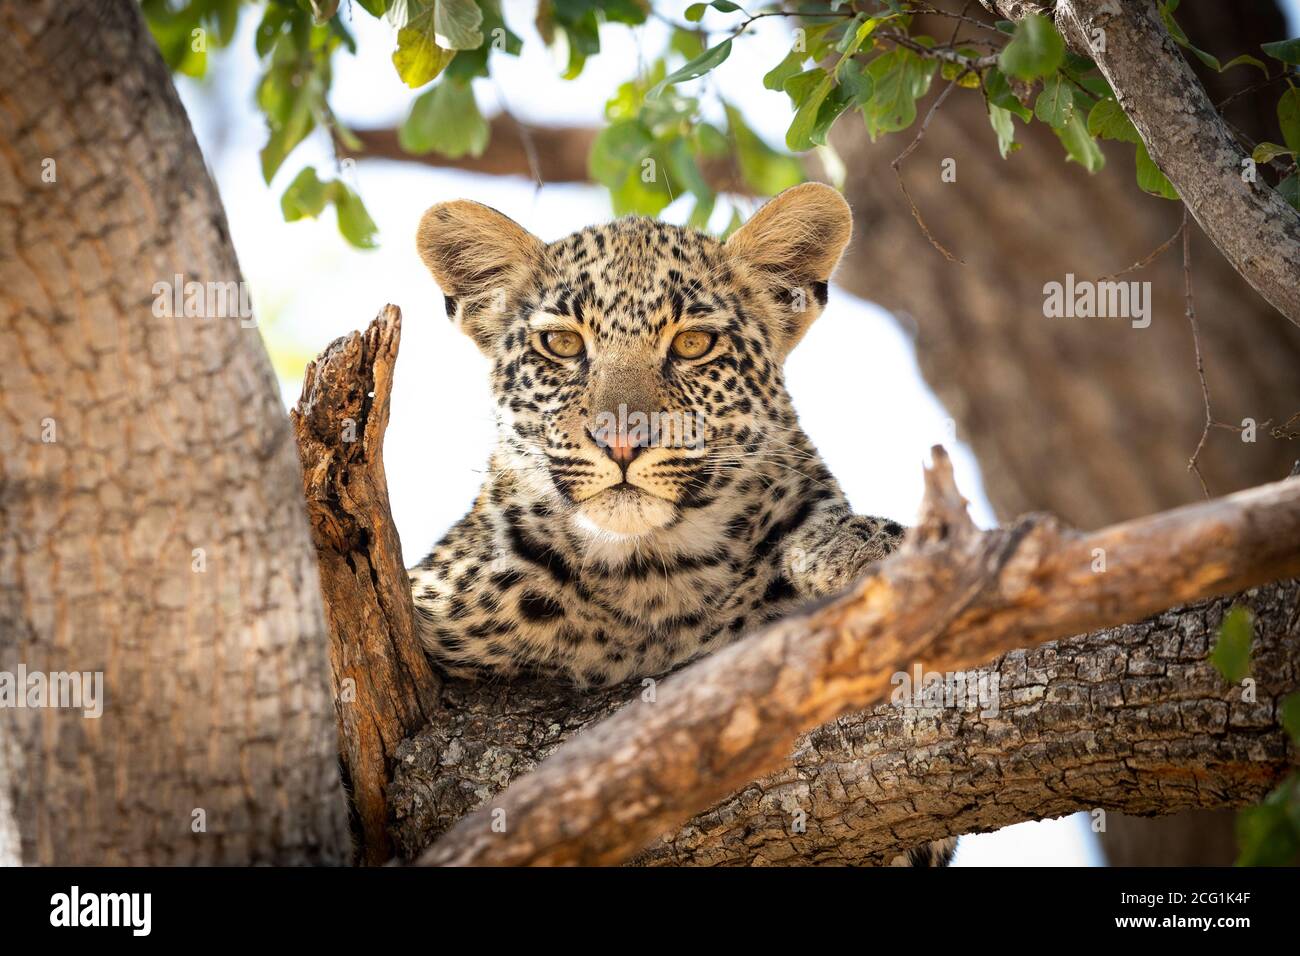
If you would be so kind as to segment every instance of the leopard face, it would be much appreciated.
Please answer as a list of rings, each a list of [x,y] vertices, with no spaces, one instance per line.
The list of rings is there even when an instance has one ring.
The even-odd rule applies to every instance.
[[[419,251],[445,293],[448,316],[491,358],[493,390],[501,429],[498,467],[512,469],[531,497],[568,516],[574,528],[596,537],[646,536],[681,523],[755,469],[761,444],[779,440],[794,418],[782,378],[782,362],[825,305],[827,279],[848,238],[849,220],[842,198],[827,187],[811,184],[782,193],[725,243],[691,230],[641,218],[622,219],[546,244],[495,210],[468,201],[437,205],[424,214],[418,238]]]

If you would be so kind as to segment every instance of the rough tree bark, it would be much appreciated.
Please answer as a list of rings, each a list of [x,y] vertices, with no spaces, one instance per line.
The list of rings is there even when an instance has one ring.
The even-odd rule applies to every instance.
[[[103,716],[96,721],[68,708],[0,710],[0,809],[12,807],[21,862],[51,864],[320,863],[346,860],[348,837],[329,698],[324,619],[292,439],[258,332],[234,315],[216,318],[156,317],[156,282],[239,282],[223,210],[168,73],[133,1],[0,4],[0,482],[0,670],[103,672]],[[0,821],[0,847],[15,840]]]
[[[1300,569],[1300,484],[1287,482],[1082,537],[1062,530],[1052,521],[1030,517],[1003,531],[979,533],[970,525],[942,458],[930,478],[927,517],[905,548],[846,595],[690,666],[658,687],[653,701],[620,708],[642,685],[576,694],[538,682],[480,686],[446,681],[430,727],[398,750],[397,777],[389,791],[396,844],[408,856],[580,728],[587,731],[510,789],[455,825],[428,859],[437,862],[620,862],[691,813],[782,763],[796,734],[883,696],[891,675],[923,657],[930,670],[963,670],[1002,650],[1138,615],[1179,600],[1218,594]],[[749,788],[642,859],[737,862],[734,830],[751,834],[748,859],[805,858],[876,861],[956,826],[992,826],[1023,818],[1029,805],[1059,811],[1107,798],[1106,806],[1154,813],[1160,788],[1187,791],[1162,806],[1221,805],[1258,796],[1287,766],[1286,745],[1274,726],[1273,697],[1295,683],[1294,643],[1281,645],[1280,614],[1293,626],[1294,586],[1259,601],[1266,639],[1287,648],[1270,662],[1258,708],[1233,708],[1231,695],[1204,666],[1208,622],[1223,606],[1192,608],[1145,629],[1087,637],[1049,652],[1059,665],[1046,677],[1041,657],[1030,668],[1020,651],[997,666],[1007,673],[1006,705],[1020,722],[978,724],[949,742],[949,771],[964,748],[978,747],[980,773],[963,782],[964,804],[919,795],[936,777],[922,773],[892,801],[875,794],[884,811],[870,839],[842,840],[847,819],[861,818],[864,775],[877,778],[883,765],[917,761],[916,744],[899,734],[864,764],[823,744],[816,751],[825,780],[852,778],[838,763],[855,763],[857,786],[817,794],[815,837],[774,847],[768,784]],[[341,396],[374,388],[374,408],[386,409],[389,376],[367,371],[368,354],[391,364],[391,348],[354,351],[355,363],[321,362],[303,392],[332,408]],[[1037,805],[1024,780],[1025,747],[1061,776],[1040,777]],[[874,718],[857,716],[808,739],[851,740],[843,729]],[[357,423],[372,448],[383,438],[381,418]],[[383,341],[388,318],[382,315],[360,341]],[[1232,739],[1216,741],[1205,729],[1222,717]],[[1174,641],[1168,622],[1202,625]],[[348,513],[387,514],[361,500],[348,505]],[[1063,799],[1059,779],[1088,781]],[[507,836],[492,832],[491,817],[504,811]],[[355,336],[332,345],[326,356],[344,354]],[[1099,548],[1106,555],[1106,573],[1094,573]],[[1047,727],[1027,746],[1027,727]],[[365,594],[350,614],[365,617]],[[806,760],[796,773],[817,778]]]
[[[800,737],[786,766],[744,787],[654,842],[632,861],[642,865],[854,865],[886,863],[901,850],[945,835],[985,832],[1028,819],[1046,819],[1079,810],[1107,810],[1107,831],[1120,811],[1140,816],[1255,802],[1285,775],[1294,759],[1277,724],[1274,702],[1300,684],[1297,622],[1300,618],[1300,582],[1289,581],[1163,613],[1144,621],[1001,656],[979,670],[998,677],[996,715],[982,716],[979,708],[908,712],[890,704],[845,716]],[[442,715],[403,746],[390,792],[396,814],[392,832],[401,856],[411,860],[462,817],[493,800],[512,779],[528,772],[576,733],[641,696],[639,684],[580,694],[537,681],[494,688],[454,681],[444,685]],[[1262,682],[1256,704],[1248,704],[1205,660],[1211,638],[1228,606],[1248,606],[1256,616],[1255,672]]]
[[[393,367],[400,341],[401,311],[389,304],[363,335],[354,333],[337,341],[305,370],[303,393],[291,417],[303,468],[303,481],[320,567],[322,591],[330,634],[329,644],[345,782],[360,831],[356,845],[366,863],[377,866],[392,857],[386,791],[396,749],[405,737],[422,729],[435,713],[439,683],[415,637],[412,597],[389,504],[381,444],[387,424]]]

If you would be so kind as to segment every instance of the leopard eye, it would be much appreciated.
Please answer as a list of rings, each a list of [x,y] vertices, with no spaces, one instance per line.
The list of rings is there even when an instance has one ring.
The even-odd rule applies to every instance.
[[[584,343],[582,337],[578,333],[570,331],[550,331],[542,334],[541,341],[546,351],[559,358],[572,358],[581,355],[584,350]]]
[[[716,335],[709,332],[697,330],[688,330],[677,334],[672,341],[670,349],[673,355],[679,358],[688,359],[696,359],[706,354],[712,347],[716,339]]]

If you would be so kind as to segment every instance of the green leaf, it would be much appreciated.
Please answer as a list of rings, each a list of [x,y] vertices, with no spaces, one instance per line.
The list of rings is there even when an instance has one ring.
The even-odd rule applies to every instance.
[[[1224,68],[1217,58],[1205,51],[1200,49],[1189,43],[1184,44],[1184,46],[1204,64],[1217,72],[1222,72]]]
[[[592,179],[614,190],[622,186],[632,172],[639,173],[639,165],[654,143],[653,136],[639,120],[629,119],[612,123],[600,132],[593,143],[588,159],[588,166]]]
[[[1237,684],[1250,674],[1251,647],[1253,639],[1253,617],[1248,609],[1238,606],[1230,609],[1221,623],[1216,643],[1208,658],[1228,683]]]
[[[1267,55],[1284,63],[1295,66],[1300,66],[1300,38],[1293,38],[1282,41],[1278,41],[1262,44],[1261,48]]]
[[[453,50],[472,50],[481,47],[484,41],[483,35],[480,29],[483,19],[482,12],[474,0],[436,0],[433,10],[434,31],[445,40],[448,47]]]
[[[700,123],[694,127],[692,135],[693,145],[699,156],[707,158],[721,158],[731,155],[731,145],[726,136],[717,127],[710,123]],[[728,111],[730,116],[730,107],[725,107]]]
[[[688,22],[699,22],[710,7],[724,13],[736,12],[740,7],[729,0],[714,0],[710,3],[692,3],[686,10],[684,16]]]
[[[417,155],[435,152],[452,159],[481,155],[488,142],[490,132],[489,125],[478,109],[470,84],[449,78],[439,83],[416,99],[406,120],[398,131],[399,143],[406,152]]]
[[[498,52],[518,56],[522,50],[522,39],[507,27],[503,20],[496,0],[479,0],[482,16],[481,31],[484,37],[484,43],[475,49],[459,51],[445,69],[445,77],[466,81],[476,77],[487,77],[489,73],[488,63],[491,53]]]
[[[281,198],[281,208],[285,221],[291,222],[306,218],[317,218],[329,202],[335,206],[340,233],[354,246],[367,249],[375,247],[377,229],[359,197],[339,179],[322,183],[313,167],[305,167],[294,179]]]
[[[1066,150],[1068,159],[1081,164],[1090,173],[1097,173],[1104,165],[1104,157],[1094,139],[1089,133],[1086,125],[1079,112],[1075,111],[1068,122],[1060,128],[1054,128],[1054,132]]]
[[[559,0],[558,6],[562,8],[569,7],[597,11],[604,21],[638,26],[646,21],[649,4],[643,0]]]
[[[1285,144],[1294,154],[1300,154],[1300,89],[1289,85],[1282,95],[1277,105],[1277,116]]]
[[[836,119],[854,103],[854,95],[848,88],[838,85],[832,88],[821,104],[809,136],[812,144],[816,146],[826,146],[828,134]]]
[[[1292,155],[1292,151],[1281,145],[1269,142],[1260,142],[1253,151],[1250,157],[1257,163],[1268,163],[1279,156]]]
[[[814,68],[791,77],[786,83],[785,90],[797,108],[786,138],[787,147],[795,151],[802,151],[826,144],[826,138],[836,118],[851,105],[869,100],[874,90],[874,81],[858,69],[849,52],[836,64],[836,73],[829,73],[819,68]],[[858,29],[859,42],[867,36],[875,25],[872,20]],[[844,67],[842,86],[836,83],[836,74]]]
[[[621,183],[610,189],[611,200],[616,215],[636,214],[654,216],[667,207],[674,197],[666,187],[666,177],[658,170],[657,161],[655,166],[648,169],[639,164],[629,172]]]
[[[873,82],[874,90],[871,99],[863,108],[864,120],[869,134],[873,140],[881,134],[906,129],[916,120],[916,100],[927,93],[936,65],[905,48],[898,47],[873,59],[868,66],[867,72]]]
[[[603,12],[607,19],[640,22],[632,19],[638,16],[644,21],[645,12],[634,6],[628,10],[623,3],[597,3],[593,0],[560,0],[560,2],[544,2],[537,5],[537,29],[550,44],[555,36],[563,36],[569,47],[569,59],[564,71],[564,79],[570,80],[579,75],[588,59],[600,52],[600,19],[597,14]]]
[[[1094,136],[1104,139],[1141,144],[1141,138],[1133,124],[1115,99],[1102,99],[1089,112],[1087,123],[1088,132]]]
[[[819,68],[814,68],[789,79],[785,90],[798,105],[796,111],[786,135],[786,146],[793,151],[810,150],[814,144],[812,138],[821,107],[834,86],[834,81],[830,74]]]
[[[1014,124],[1011,111],[990,103],[988,105],[990,123],[997,137],[999,152],[1003,159],[1007,158],[1009,154],[1019,148],[1020,144],[1015,142]]]
[[[367,249],[376,248],[377,227],[370,216],[359,196],[344,184],[336,180],[335,185],[334,201],[339,229],[344,238],[357,248]]]
[[[269,126],[268,141],[259,154],[264,182],[269,184],[288,155],[315,128],[324,97],[324,80],[317,71],[308,71],[305,76],[299,75],[293,48],[281,47],[275,52],[276,59],[259,83],[256,98]]]
[[[192,2],[178,7],[158,0],[145,0],[140,5],[146,21],[166,65],[174,72],[197,78],[203,77],[206,73],[208,45],[224,45],[230,11],[216,4],[212,10],[204,10],[206,4]],[[209,30],[205,21],[217,20],[215,30]],[[200,36],[204,43],[195,42]],[[204,31],[196,36],[198,30]]]
[[[1291,173],[1278,184],[1276,191],[1294,208],[1300,211],[1300,177],[1295,173]]]
[[[1263,61],[1251,55],[1246,54],[1242,54],[1225,63],[1221,66],[1221,72],[1240,65],[1249,65],[1257,68],[1267,76],[1268,72],[1268,67]]]
[[[1300,690],[1290,694],[1283,698],[1279,705],[1279,716],[1281,725],[1296,745],[1300,747]]]
[[[1300,814],[1300,777],[1293,773],[1257,807],[1249,807],[1239,811],[1236,826],[1239,849],[1238,866],[1283,866],[1293,863],[1300,852],[1300,829],[1295,822]]]
[[[783,90],[787,80],[801,72],[803,63],[808,59],[808,53],[800,51],[792,51],[775,67],[763,77],[763,86],[770,90],[779,91]]]
[[[1139,143],[1136,149],[1136,179],[1140,188],[1147,193],[1170,200],[1176,200],[1180,198],[1176,190],[1151,158],[1145,144]]]
[[[874,82],[867,69],[853,60],[846,58],[836,67],[836,81],[855,105],[862,106],[868,103],[874,94]]]
[[[984,87],[988,103],[1008,111],[1020,117],[1022,121],[1028,123],[1034,114],[1018,99],[1005,75],[998,68],[994,67],[988,70],[984,78]]]
[[[281,198],[281,208],[285,222],[292,222],[304,218],[315,218],[322,212],[328,198],[326,184],[320,181],[314,167],[305,167],[294,179],[286,189]]]
[[[1080,83],[1096,100],[1116,98],[1114,93],[1105,77],[1099,74],[1093,74],[1078,79]]]
[[[700,202],[708,205],[711,210],[716,195],[702,175],[691,149],[691,142],[686,137],[678,137],[667,146],[666,155],[668,172],[677,187],[671,190],[674,195],[684,191],[693,194]],[[707,210],[704,214],[707,221]]]
[[[456,55],[454,50],[445,49],[439,45],[432,32],[410,26],[401,28],[398,32],[397,46],[392,55],[392,61],[400,78],[411,88],[418,88],[435,79]]]
[[[941,67],[941,78],[946,81],[955,81],[958,87],[968,89],[976,89],[980,87],[980,78],[978,73],[959,63],[945,61]],[[963,50],[962,53],[972,56],[978,56],[978,51],[970,50]]]
[[[789,187],[802,182],[804,178],[802,166],[795,157],[777,151],[769,146],[745,123],[740,111],[729,105],[726,109],[729,131],[734,142],[737,159],[742,176],[758,195],[774,195]]]
[[[1058,129],[1066,125],[1074,115],[1074,100],[1071,84],[1058,72],[1047,79],[1035,103],[1035,114],[1038,119]]]
[[[1012,39],[1000,53],[998,66],[1006,73],[1024,80],[1030,80],[1051,75],[1060,67],[1065,55],[1065,44],[1052,22],[1041,15],[1029,14],[1022,18],[1016,25]]]
[[[667,87],[702,76],[725,61],[731,52],[731,39],[727,39],[688,62],[662,80],[647,94],[648,98],[658,97]]]
[[[711,196],[707,198],[697,198],[687,219],[687,226],[703,231],[707,229],[708,223],[716,204],[716,196]]]
[[[1179,3],[1166,1],[1157,3],[1158,9],[1167,31],[1178,45],[1195,53],[1201,53],[1192,47],[1186,33],[1176,21],[1173,15]],[[1211,67],[1218,70],[1217,59]]]
[[[701,55],[705,50],[704,43],[705,37],[704,33],[677,28],[673,30],[670,41],[670,49],[682,56],[688,61]]]

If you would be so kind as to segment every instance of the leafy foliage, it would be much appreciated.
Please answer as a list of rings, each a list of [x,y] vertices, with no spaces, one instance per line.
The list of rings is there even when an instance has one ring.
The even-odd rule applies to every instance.
[[[335,206],[340,231],[349,242],[360,248],[374,248],[376,227],[355,193],[343,182],[336,180],[322,182],[313,167],[306,167],[295,178],[282,196],[281,207],[285,220],[290,222],[305,218],[317,218],[329,203]]]
[[[979,95],[985,100],[994,145],[1005,160],[1018,150],[1017,123],[1046,123],[1062,145],[1065,158],[1093,174],[1106,163],[1099,139],[1132,145],[1137,185],[1152,196],[1179,199],[1092,60],[1069,51],[1050,18],[1033,15],[991,26],[942,8],[956,28],[946,42],[916,29],[915,11],[935,12],[936,3],[907,0],[830,0],[745,6],[728,0],[689,4],[671,30],[667,45],[612,94],[589,160],[591,175],[609,189],[615,211],[656,214],[683,195],[693,201],[690,222],[704,227],[716,205],[717,170],[730,167],[749,191],[767,196],[803,178],[800,152],[827,148],[832,127],[854,113],[873,139],[911,129],[935,79]],[[356,148],[329,108],[333,58],[340,48],[356,51],[347,23],[360,12],[389,21],[394,31],[393,67],[404,84],[419,91],[399,132],[399,144],[412,154],[435,152],[452,159],[482,154],[491,132],[473,94],[473,81],[491,76],[493,54],[518,55],[524,41],[504,22],[501,0],[264,0],[141,0],[166,62],[175,72],[202,77],[208,49],[230,43],[242,9],[262,10],[255,41],[264,68],[256,99],[269,127],[261,171],[269,183],[303,139],[323,129],[338,147]],[[1222,62],[1195,45],[1176,21],[1179,0],[1158,0],[1165,29],[1188,56],[1217,72],[1246,67],[1266,77],[1261,86],[1286,81],[1276,108],[1282,143],[1249,144],[1256,164],[1271,171],[1280,195],[1297,205],[1296,155],[1300,153],[1300,93],[1291,80],[1300,61],[1300,39],[1280,40]],[[736,46],[764,18],[780,18],[791,31],[790,51],[762,77],[763,87],[787,95],[792,113],[782,152],[763,141],[734,105],[723,101],[709,83],[714,71],[726,69]],[[653,9],[653,0],[536,0],[535,23],[540,39],[561,54],[563,77],[575,78],[601,49],[601,25],[642,26],[653,16],[672,25],[674,16]]]
[[[1259,806],[1242,809],[1237,816],[1237,834],[1239,849],[1238,866],[1279,866],[1294,863],[1300,856],[1300,772],[1292,772]],[[1224,617],[1209,659],[1226,681],[1239,685],[1251,672],[1251,657],[1255,623],[1249,611],[1241,607],[1233,607]],[[1300,692],[1293,692],[1278,702],[1278,721],[1294,745],[1300,748]]]

